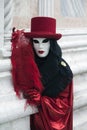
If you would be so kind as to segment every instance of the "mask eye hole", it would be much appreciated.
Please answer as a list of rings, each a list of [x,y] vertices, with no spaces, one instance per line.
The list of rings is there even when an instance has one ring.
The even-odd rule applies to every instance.
[[[33,42],[37,44],[38,43],[40,42],[37,40],[33,40]]]
[[[46,38],[46,39],[43,40],[43,43],[46,43],[50,40]]]

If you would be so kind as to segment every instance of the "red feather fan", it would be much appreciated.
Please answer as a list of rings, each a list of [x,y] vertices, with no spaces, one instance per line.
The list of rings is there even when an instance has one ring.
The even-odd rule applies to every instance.
[[[29,90],[29,89],[34,88],[32,89],[36,89],[41,93],[43,89],[43,87],[41,81],[40,82],[41,77],[37,66],[34,60],[34,55],[32,47],[32,45],[29,40],[30,39],[27,39],[24,35],[24,34],[23,30],[19,31],[18,29],[17,31],[13,31],[12,38],[12,53],[11,57],[12,69],[12,75],[14,87],[14,91],[15,90],[17,95],[20,97],[20,92],[26,93],[27,94]],[[30,102],[29,99],[28,102]]]

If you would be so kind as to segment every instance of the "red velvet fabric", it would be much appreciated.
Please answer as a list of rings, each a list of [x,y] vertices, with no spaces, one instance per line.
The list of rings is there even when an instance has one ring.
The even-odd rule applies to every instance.
[[[30,38],[35,38],[35,37],[39,38],[43,37],[44,38],[53,38],[57,40],[61,38],[62,36],[62,34],[58,33],[57,35],[56,32],[56,19],[49,17],[35,17],[31,19],[31,32],[26,32],[25,35],[26,36]]]

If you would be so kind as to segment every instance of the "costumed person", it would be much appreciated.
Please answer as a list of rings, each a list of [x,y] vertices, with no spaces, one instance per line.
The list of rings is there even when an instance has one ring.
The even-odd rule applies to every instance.
[[[31,130],[73,130],[73,78],[73,74],[69,66],[66,61],[62,58],[62,54],[61,49],[58,44],[57,42],[62,36],[60,33],[56,34],[56,19],[49,17],[35,17],[31,19],[31,32],[17,31],[13,30],[12,41],[12,54],[11,58],[12,64],[12,74],[14,86],[14,90],[15,90],[18,96],[20,96],[20,93],[23,93],[24,98],[27,99],[27,103],[31,105],[35,105],[38,109],[38,113],[32,114],[30,117],[30,124]]]

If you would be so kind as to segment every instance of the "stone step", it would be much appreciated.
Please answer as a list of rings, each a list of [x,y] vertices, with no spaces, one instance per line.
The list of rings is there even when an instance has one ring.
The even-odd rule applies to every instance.
[[[11,70],[11,62],[10,58],[6,59],[0,59],[0,72],[6,72]]]
[[[0,102],[6,101],[5,102],[7,101],[16,100],[17,100],[17,97],[14,91],[13,86],[11,74],[8,70],[8,72],[0,72]]]
[[[83,73],[83,74],[74,75],[74,87],[75,85],[74,89],[74,93],[79,93],[77,92],[84,91],[86,88],[87,90],[87,73]]]
[[[75,75],[73,81],[74,79],[74,87],[73,85],[74,89],[74,108],[75,110],[85,106],[86,104],[87,106],[87,73],[85,73],[81,74]]]
[[[3,123],[14,120],[18,118],[21,118],[27,115],[29,115],[37,112],[37,109],[36,108],[32,106],[31,108],[31,106],[27,106],[25,110],[26,100],[22,99],[23,100],[19,100],[13,101],[3,102],[1,103],[0,112],[0,124]]]
[[[87,106],[85,106],[81,108],[76,110],[75,112],[74,110],[74,118],[73,122],[74,130],[87,130]]]
[[[16,120],[9,121],[5,123],[0,124],[0,130],[30,130],[30,116],[29,115],[27,116],[23,116],[25,117],[14,119]]]
[[[61,28],[59,29],[58,27],[57,32],[61,32],[59,33],[63,34],[63,36],[74,36],[83,35],[87,35],[87,27],[83,28]]]
[[[19,118],[23,118],[24,117],[32,114],[38,112],[37,108],[34,106],[29,106],[31,105],[26,106],[26,100],[24,99],[20,99],[18,100],[10,101],[4,102],[4,101],[0,103],[0,124],[2,124],[7,123],[11,121],[16,120]]]
[[[87,73],[82,73],[84,74],[79,74],[74,76],[74,119],[73,120],[74,124],[73,122],[74,130],[86,130],[87,128],[87,115],[86,117],[87,113]]]
[[[71,49],[67,49],[63,51],[63,58],[70,64],[70,66],[75,66],[75,67],[78,66],[79,67],[82,64],[83,65],[83,64],[87,66],[87,47],[81,47],[81,48],[78,48],[79,49],[75,48],[73,49],[72,47]],[[79,66],[78,65],[79,65]]]
[[[58,32],[60,32],[63,36],[62,37],[58,42],[62,49],[75,48],[83,47],[87,47],[87,28],[80,28],[72,29],[68,28],[70,29],[63,29],[59,30],[58,28]]]
[[[83,34],[85,35],[73,35],[67,36],[63,36],[62,39],[61,38],[58,42],[62,49],[73,48],[83,47],[87,46],[87,34]]]
[[[76,110],[85,106],[87,106],[87,89],[83,89],[85,90],[74,93],[74,110]]]

